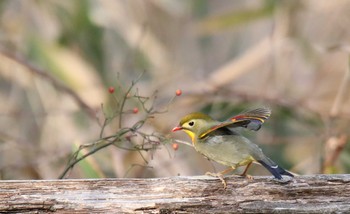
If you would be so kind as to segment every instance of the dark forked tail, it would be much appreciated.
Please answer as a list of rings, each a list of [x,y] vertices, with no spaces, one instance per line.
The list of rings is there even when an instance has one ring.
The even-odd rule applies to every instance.
[[[263,166],[276,178],[280,180],[281,178],[282,180],[282,175],[291,176],[289,177],[294,177],[294,175],[293,175],[276,164],[271,164],[267,163],[267,161],[258,160],[257,162],[258,162]],[[273,163],[270,159],[269,162]]]

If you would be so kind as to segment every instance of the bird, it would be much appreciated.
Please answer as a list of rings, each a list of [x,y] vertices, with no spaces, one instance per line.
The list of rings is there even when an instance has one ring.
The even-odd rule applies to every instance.
[[[203,113],[197,112],[186,115],[180,120],[179,125],[173,128],[171,132],[174,132],[182,130],[191,138],[192,144],[196,151],[200,153],[209,159],[229,167],[225,170],[217,173],[207,172],[206,175],[214,176],[221,180],[225,189],[227,186],[224,175],[235,170],[237,168],[243,166],[247,166],[241,175],[250,179],[254,179],[251,176],[246,174],[248,169],[252,163],[258,163],[267,169],[277,180],[282,180],[282,175],[293,177],[295,176],[279,166],[264,154],[262,150],[256,144],[252,143],[249,139],[238,133],[238,128],[243,128],[254,131],[258,131],[262,125],[271,115],[271,110],[267,106],[245,111],[225,121],[218,121]]]

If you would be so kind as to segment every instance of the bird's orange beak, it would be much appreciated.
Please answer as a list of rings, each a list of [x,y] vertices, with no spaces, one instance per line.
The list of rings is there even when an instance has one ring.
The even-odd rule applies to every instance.
[[[176,128],[175,126],[172,130],[172,132],[178,131],[184,129],[182,127],[178,126]]]

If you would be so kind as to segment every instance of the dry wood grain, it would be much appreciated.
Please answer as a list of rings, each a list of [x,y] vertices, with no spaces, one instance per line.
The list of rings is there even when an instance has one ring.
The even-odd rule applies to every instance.
[[[0,181],[0,212],[27,213],[55,212],[64,213],[184,213],[216,213],[235,212],[284,213],[350,213],[350,175],[315,175],[313,176],[300,176],[286,183],[280,183],[269,177],[257,177],[253,180],[233,176],[227,177],[228,189],[223,189],[220,180],[205,176],[157,178],[149,179],[99,179],[77,180],[32,180]]]

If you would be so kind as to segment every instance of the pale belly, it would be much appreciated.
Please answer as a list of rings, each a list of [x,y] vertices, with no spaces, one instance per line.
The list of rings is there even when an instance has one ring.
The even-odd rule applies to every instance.
[[[254,156],[261,151],[258,146],[252,143],[246,138],[236,135],[224,135],[220,136],[214,136],[208,137],[205,142],[195,142],[195,149],[202,154],[212,160],[224,165],[235,167],[246,165],[254,160]]]

